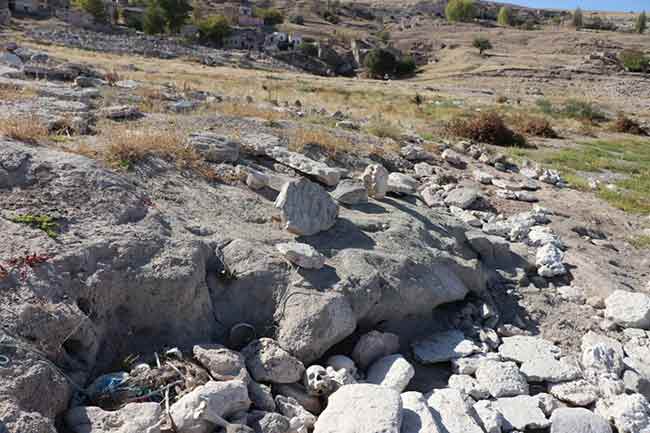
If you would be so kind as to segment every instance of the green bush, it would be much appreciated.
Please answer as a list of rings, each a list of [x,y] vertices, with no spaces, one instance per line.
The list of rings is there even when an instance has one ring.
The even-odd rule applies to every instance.
[[[469,118],[456,117],[446,127],[447,133],[452,136],[500,146],[513,146],[522,147],[526,145],[526,141],[524,137],[511,130],[506,124],[502,116],[495,112],[491,111],[474,114]]]
[[[450,0],[446,7],[445,12],[446,16],[449,22],[466,22],[470,21],[475,17],[476,13],[476,9],[473,0]]]
[[[504,26],[511,26],[512,24],[512,20],[510,8],[503,6],[499,11],[497,20],[499,25]]]
[[[86,12],[92,16],[95,23],[106,23],[109,17],[104,3],[102,0],[77,0],[75,4],[78,8]]]
[[[163,14],[168,30],[173,33],[178,33],[189,17],[192,10],[192,8],[187,0],[157,0],[158,4],[162,10]]]
[[[144,15],[143,20],[143,29],[146,34],[153,35],[163,33],[165,30],[166,22],[163,10],[162,9],[156,0],[150,0]]]
[[[494,48],[488,38],[477,36],[476,36],[473,41],[473,47],[478,49],[480,54],[483,55],[484,51]]]
[[[397,60],[391,52],[385,49],[375,48],[367,54],[364,60],[364,64],[373,78],[382,78],[387,75],[392,75],[396,69]]]
[[[397,63],[395,70],[395,74],[399,77],[409,76],[414,74],[417,70],[417,66],[413,57],[411,56],[406,56]]]
[[[332,24],[336,24],[340,23],[340,19],[338,15],[330,10],[326,10],[323,14],[323,19]]]
[[[223,39],[231,34],[231,28],[227,19],[222,15],[212,15],[198,22],[197,25],[199,32],[199,37],[202,42],[209,42],[218,45],[222,45]]]
[[[604,113],[593,103],[576,99],[568,99],[565,103],[561,113],[567,117],[582,120],[587,120],[593,122],[602,121],[607,119]]]
[[[636,22],[635,29],[637,33],[642,34],[644,33],[647,28],[647,17],[645,11],[643,11],[638,17]]]
[[[126,17],[126,23],[127,27],[132,28],[136,30],[141,31],[143,30],[143,23],[141,19],[136,16],[130,15]]]
[[[301,15],[294,15],[289,18],[289,22],[293,24],[299,25],[303,26],[305,21],[303,16]]]
[[[643,53],[637,50],[624,50],[618,55],[623,65],[628,71],[633,72],[644,72],[642,73],[650,72],[650,58]]]
[[[318,49],[317,45],[313,43],[303,42],[298,47],[301,53],[302,53],[307,56],[312,57],[317,57],[318,55]]]
[[[276,9],[271,9],[257,8],[255,11],[255,15],[260,18],[264,19],[264,24],[268,26],[273,26],[278,25],[283,23],[285,18],[282,12]]]

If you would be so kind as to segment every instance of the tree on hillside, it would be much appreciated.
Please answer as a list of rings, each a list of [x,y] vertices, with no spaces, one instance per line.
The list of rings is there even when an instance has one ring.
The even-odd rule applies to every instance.
[[[106,23],[109,17],[104,3],[102,0],[80,0],[76,2],[77,7],[78,7],[92,16],[95,23]]]
[[[573,19],[572,23],[575,28],[579,29],[583,27],[583,15],[582,11],[580,7],[579,7],[574,11],[573,15]]]
[[[373,78],[383,78],[384,76],[393,74],[396,68],[397,60],[393,54],[389,51],[384,49],[375,48],[367,54],[364,60],[364,64]]]
[[[225,38],[231,34],[231,28],[229,22],[223,15],[212,15],[197,22],[197,25],[201,41],[205,42],[209,42],[220,46]]]
[[[165,17],[163,11],[160,6],[156,0],[150,0],[144,14],[142,26],[145,33],[151,35],[159,34],[165,31],[166,22]]]
[[[499,25],[504,26],[510,26],[512,25],[512,21],[511,12],[509,8],[504,6],[502,6],[498,14],[498,18],[497,20]]]
[[[491,43],[488,38],[478,36],[474,38],[473,43],[473,47],[477,48],[479,50],[479,54],[482,55],[485,51],[493,48],[492,44]]]
[[[445,10],[445,14],[449,22],[467,22],[472,20],[476,15],[476,10],[475,5],[473,0],[450,0]]]
[[[645,11],[643,11],[638,17],[637,19],[635,28],[637,33],[641,34],[644,33],[647,28],[647,19]]]
[[[187,0],[158,0],[159,5],[162,10],[168,29],[171,33],[178,33],[187,20],[192,10],[192,8]]]

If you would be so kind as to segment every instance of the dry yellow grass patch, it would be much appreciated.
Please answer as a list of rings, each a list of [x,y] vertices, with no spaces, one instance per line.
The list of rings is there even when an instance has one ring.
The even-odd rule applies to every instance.
[[[23,88],[17,85],[1,83],[0,86],[0,101],[18,101],[28,99],[37,95],[34,90],[29,88]]]
[[[34,115],[27,115],[23,116],[17,116],[0,119],[0,135],[3,135],[9,138],[31,144],[38,144],[46,140],[49,134],[47,126],[43,123],[41,119]]]
[[[299,152],[303,150],[305,146],[312,144],[318,145],[332,155],[338,152],[352,152],[354,149],[354,144],[346,138],[337,136],[324,130],[315,128],[311,129],[298,128],[287,132],[286,137],[289,141],[289,149]]]
[[[246,117],[259,118],[271,121],[286,119],[288,115],[284,113],[273,110],[260,107],[254,104],[247,104],[226,103],[218,105],[218,112],[227,116],[240,117]]]

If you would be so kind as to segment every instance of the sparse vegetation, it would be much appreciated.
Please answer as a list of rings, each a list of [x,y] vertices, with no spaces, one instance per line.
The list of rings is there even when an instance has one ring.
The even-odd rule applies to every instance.
[[[143,29],[146,34],[153,35],[159,34],[164,32],[166,23],[164,13],[162,9],[156,0],[149,0],[143,19],[143,24],[142,22]]]
[[[46,233],[50,238],[55,239],[58,237],[58,230],[59,226],[55,218],[48,215],[43,215],[26,214],[22,215],[18,215],[10,219],[15,223],[25,224],[38,229]]]
[[[647,18],[646,13],[644,10],[637,18],[636,24],[635,25],[635,29],[637,33],[642,34],[646,31],[647,27]]]
[[[580,121],[594,123],[607,120],[607,117],[599,107],[594,103],[577,99],[569,99],[560,107],[554,106],[548,99],[540,99],[536,101],[537,108],[543,113],[555,117],[563,117],[580,120]]]
[[[25,116],[13,116],[8,118],[0,119],[0,135],[30,144],[40,144],[48,138],[49,132],[48,128],[38,116],[34,115],[29,115]]]
[[[493,48],[493,47],[489,39],[486,38],[481,36],[476,36],[473,40],[473,47],[479,50],[479,55],[483,55],[485,51],[486,51]]]
[[[469,118],[461,117],[457,117],[450,122],[447,127],[447,133],[452,136],[500,146],[525,146],[526,142],[523,136],[512,131],[506,124],[502,116],[498,113],[494,111],[490,111],[471,115]]]
[[[278,25],[283,23],[285,18],[283,14],[280,10],[271,8],[267,9],[263,8],[255,8],[255,16],[263,19],[265,25],[272,26]]]
[[[510,8],[506,6],[502,6],[499,11],[497,19],[498,24],[505,27],[510,26],[511,26],[513,22]]]
[[[645,73],[650,72],[650,57],[645,55],[643,52],[636,50],[630,49],[621,51],[619,58],[626,69],[631,72],[640,72]]]
[[[400,77],[411,75],[415,72],[417,68],[414,60],[411,56],[406,56],[399,60],[391,51],[386,49],[376,48],[367,54],[364,63],[371,77],[380,79],[393,76]]]
[[[75,0],[74,4],[75,6],[91,15],[96,23],[106,23],[109,19],[105,4],[102,0]]]
[[[650,249],[650,235],[639,235],[634,237],[630,237],[628,240],[633,247],[637,249],[644,250]]]
[[[296,151],[302,151],[307,145],[317,145],[333,156],[338,152],[349,152],[353,151],[354,147],[353,143],[344,137],[338,136],[319,128],[298,128],[287,133],[287,138],[289,142],[289,149]]]
[[[476,8],[473,0],[450,0],[446,7],[445,12],[448,21],[453,22],[468,22],[473,20],[476,15]]]
[[[523,115],[519,115],[514,118],[512,123],[517,125],[516,129],[519,133],[531,136],[550,138],[557,138],[558,135],[551,125],[551,124],[547,119],[540,117],[535,117]]]
[[[172,33],[178,33],[190,16],[192,8],[188,1],[189,0],[153,0],[157,2],[162,11],[168,31]]]
[[[318,48],[315,43],[304,42],[300,44],[298,48],[301,53],[307,56],[312,57],[317,57],[318,55]]]
[[[615,132],[631,134],[636,135],[647,135],[647,132],[641,127],[639,123],[632,119],[628,117],[623,113],[619,113],[612,126],[612,130]]]

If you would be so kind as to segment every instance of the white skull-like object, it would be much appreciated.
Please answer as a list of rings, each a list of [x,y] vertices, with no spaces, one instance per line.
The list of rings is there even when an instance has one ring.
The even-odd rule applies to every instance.
[[[334,384],[331,378],[329,377],[325,368],[318,365],[313,365],[308,367],[305,373],[304,382],[305,387],[310,394],[316,396],[322,396],[332,392]]]
[[[328,367],[332,367],[336,372],[344,368],[352,377],[357,378],[359,377],[357,368],[353,360],[347,356],[341,355],[335,355],[328,358],[327,363]]]

